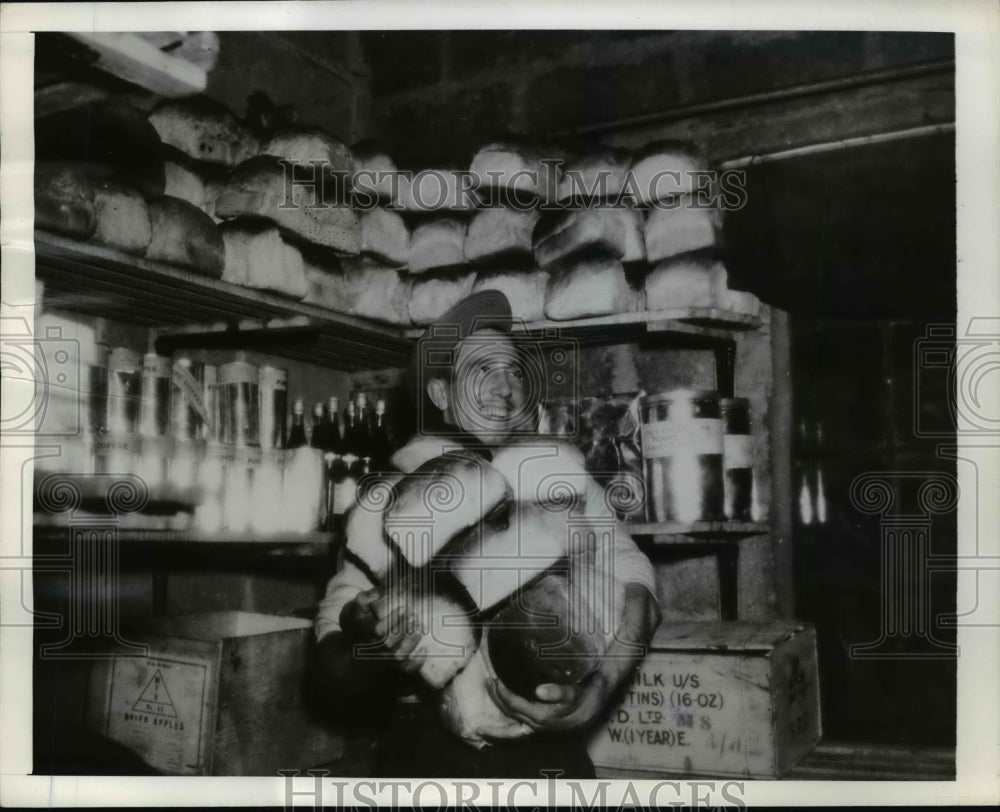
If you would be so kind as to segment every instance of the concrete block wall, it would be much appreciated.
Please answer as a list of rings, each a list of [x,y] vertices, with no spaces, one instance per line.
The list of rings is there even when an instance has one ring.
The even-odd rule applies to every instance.
[[[951,35],[887,32],[575,31],[368,32],[361,37],[372,80],[372,134],[384,143],[401,168],[466,167],[477,147],[502,133],[511,132],[539,138],[563,135],[680,111],[694,105],[746,97],[803,84],[833,80],[894,67],[954,59],[954,44]],[[739,144],[725,144],[725,151],[738,150]]]
[[[317,31],[299,32],[248,32],[221,32],[219,60],[209,76],[207,94],[228,107],[239,116],[245,116],[248,96],[256,90],[266,93],[276,105],[293,107],[301,124],[322,128],[350,145],[366,136],[370,126],[371,105],[368,68],[363,56],[358,32]]]

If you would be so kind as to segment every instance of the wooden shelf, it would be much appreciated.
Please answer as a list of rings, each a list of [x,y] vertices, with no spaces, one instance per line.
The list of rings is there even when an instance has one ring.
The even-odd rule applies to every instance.
[[[731,521],[699,521],[694,523],[676,522],[652,523],[635,523],[627,525],[631,535],[641,540],[649,539],[655,544],[688,544],[727,543],[751,536],[768,533],[769,525],[763,522]]]
[[[35,470],[33,492],[36,508],[40,516],[55,518],[69,510],[88,511],[95,515],[132,515],[137,501],[141,501],[141,512],[133,515],[163,515],[180,511],[191,511],[201,498],[201,491],[197,486],[179,487],[171,485],[149,488],[137,476],[112,474],[78,474]]]
[[[284,323],[295,319],[299,327],[284,336],[266,336],[266,349],[272,354],[349,371],[403,366],[409,358],[412,343],[401,330],[200,275],[194,272],[132,256],[110,248],[82,243],[50,233],[35,231],[36,274],[46,282],[46,305],[153,327],[254,323],[262,330],[270,323]],[[303,330],[305,318],[310,329]]]
[[[132,551],[141,552],[143,556],[159,551],[165,554],[219,555],[324,556],[330,554],[335,547],[336,537],[328,533],[280,533],[258,536],[228,531],[212,534],[195,531],[138,529],[125,526],[119,529],[117,536],[123,555]],[[65,546],[70,525],[65,523],[36,523],[33,528],[34,555],[52,555],[54,546]]]
[[[514,322],[513,331],[537,335],[555,332],[560,338],[574,338],[587,342],[599,342],[648,333],[660,333],[678,337],[716,341],[732,340],[732,333],[758,329],[764,324],[760,317],[720,310],[715,308],[679,308],[665,311],[641,311],[565,321],[542,320],[529,322]],[[424,334],[424,328],[412,328],[405,331],[406,336],[416,340]]]
[[[405,366],[422,328],[405,329],[377,323],[200,275],[194,272],[46,232],[35,231],[36,274],[46,282],[46,305],[158,328],[160,347],[199,346],[257,348],[279,356],[354,372]],[[665,311],[644,311],[560,322],[548,320],[515,324],[515,331],[542,336],[551,334],[588,343],[615,341],[650,334],[664,335],[685,344],[712,345],[732,341],[733,333],[760,328],[761,317],[709,308],[679,308]]]

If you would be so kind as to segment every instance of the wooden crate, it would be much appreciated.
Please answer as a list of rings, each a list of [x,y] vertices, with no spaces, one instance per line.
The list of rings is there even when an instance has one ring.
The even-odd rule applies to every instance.
[[[821,738],[815,631],[810,625],[785,621],[755,622],[735,621],[664,624],[657,630],[649,652],[620,704],[612,710],[590,741],[591,756],[600,775],[607,777],[708,776],[779,777],[796,764]]]
[[[335,760],[343,752],[343,738],[314,718],[307,708],[304,689],[312,625],[308,620],[243,612],[227,611],[160,618],[151,622],[151,632],[129,637],[148,646],[148,656],[116,656],[96,662],[90,670],[87,722],[92,729],[131,748],[157,770],[173,775],[237,775],[276,776],[279,769],[303,769]]]

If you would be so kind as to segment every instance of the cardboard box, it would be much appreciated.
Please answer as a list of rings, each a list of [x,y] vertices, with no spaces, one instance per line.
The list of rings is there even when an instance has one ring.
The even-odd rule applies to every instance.
[[[763,623],[735,621],[664,624],[655,632],[650,651],[621,702],[610,713],[590,741],[590,753],[600,775],[608,777],[708,776],[779,777],[797,763],[820,739],[821,731],[815,631],[810,625],[775,620]]]
[[[309,714],[304,689],[312,624],[304,619],[231,611],[163,617],[152,621],[150,633],[125,635],[148,646],[148,656],[117,656],[96,662],[90,672],[87,722],[92,729],[132,749],[156,769],[172,775],[239,775],[276,776],[279,769],[303,769],[336,760],[343,752],[343,737]]]

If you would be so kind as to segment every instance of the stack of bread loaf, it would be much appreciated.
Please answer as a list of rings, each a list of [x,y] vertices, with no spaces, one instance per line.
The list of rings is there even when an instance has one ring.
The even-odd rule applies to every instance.
[[[400,213],[392,208],[396,168],[392,159],[374,143],[364,142],[354,147],[351,181],[357,197],[360,232],[360,258],[341,258],[334,306],[358,316],[397,325],[409,324],[407,311],[411,285],[400,271],[408,264],[411,237],[409,228]]]
[[[411,324],[420,325],[432,322],[470,292],[475,274],[468,264],[464,250],[469,220],[475,206],[461,172],[451,168],[400,173],[395,203],[412,226],[405,278],[411,286],[406,316]]]
[[[477,198],[481,206],[470,223],[465,245],[466,258],[479,269],[472,290],[496,289],[504,293],[510,303],[514,317],[528,322],[544,318],[543,306],[548,275],[535,264],[533,253],[533,235],[541,216],[541,207],[552,202],[559,179],[558,165],[543,163],[543,154],[529,147],[510,141],[487,144],[474,155],[470,169],[471,178],[478,187]]]
[[[433,170],[399,173],[391,157],[370,141],[350,147],[318,129],[251,126],[204,96],[162,102],[147,115],[122,103],[105,101],[40,120],[36,130],[36,214],[39,226],[245,286],[270,291],[350,315],[400,326],[428,324],[473,290],[498,289],[508,297],[515,317],[531,323],[545,318],[559,321],[640,311],[704,308],[755,314],[760,303],[751,294],[728,290],[726,269],[719,258],[720,209],[700,184],[709,167],[701,151],[683,142],[655,142],[636,152],[610,147],[591,147],[571,155],[510,139],[486,144],[474,155],[469,171]]]
[[[36,126],[35,204],[38,227],[67,234],[153,260],[167,262],[217,278],[223,271],[223,241],[210,217],[201,210],[172,194],[174,187],[157,130],[142,112],[118,101],[100,101],[41,119]]]
[[[430,458],[410,472],[367,484],[348,518],[346,558],[387,591],[393,609],[404,608],[416,616],[427,656],[418,672],[429,689],[439,691],[439,706],[446,726],[473,746],[482,747],[492,740],[515,738],[532,733],[529,727],[505,715],[489,698],[486,682],[494,676],[512,691],[532,700],[540,683],[577,683],[591,674],[614,639],[623,605],[624,587],[612,565],[614,540],[606,529],[614,518],[598,488],[586,475],[582,454],[567,444],[555,444],[542,456],[531,443],[506,447],[489,462],[470,452],[457,451]]]

